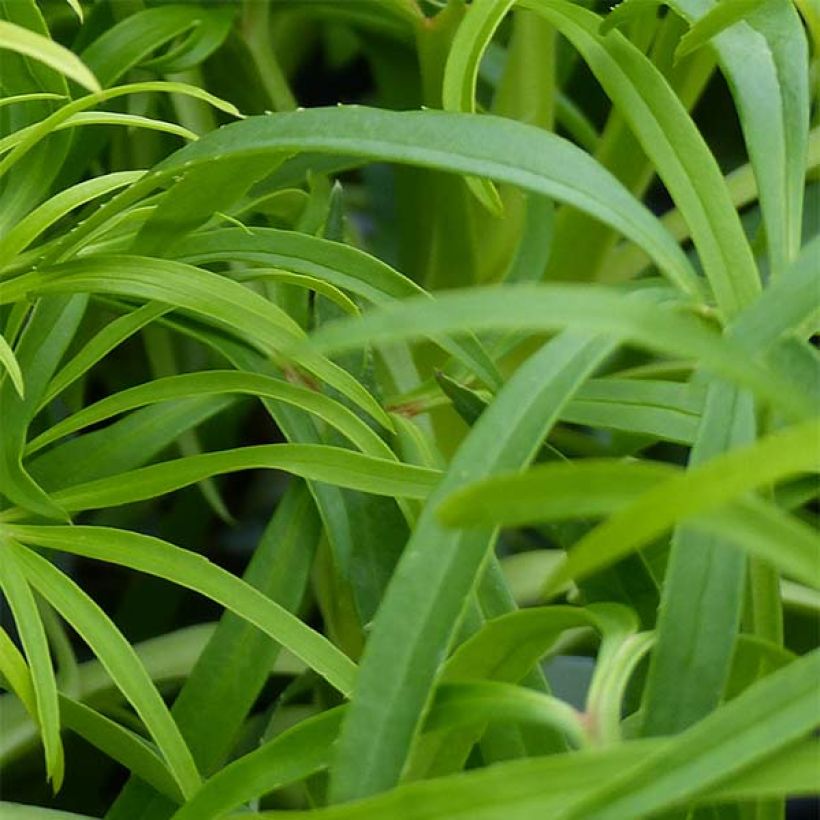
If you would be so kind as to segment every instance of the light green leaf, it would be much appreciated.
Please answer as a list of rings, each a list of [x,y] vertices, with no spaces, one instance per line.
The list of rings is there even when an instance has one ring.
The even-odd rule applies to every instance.
[[[257,347],[268,355],[276,355],[304,336],[303,331],[286,313],[258,294],[223,276],[176,262],[145,257],[111,256],[88,258],[44,271],[34,271],[7,281],[0,296],[0,302],[11,302],[25,294],[64,292],[84,292],[122,295],[172,304],[203,316]],[[349,373],[326,359],[311,352],[295,362],[337,389],[390,429],[392,423],[377,401]]]
[[[583,748],[588,741],[580,713],[572,707],[557,698],[523,687],[497,681],[443,682],[436,690],[435,700],[425,725],[425,731],[434,731],[497,721],[516,723],[529,723],[556,728],[566,734],[576,748]]]
[[[95,72],[103,86],[111,86],[130,69],[137,66],[163,44],[201,25],[204,19],[213,16],[212,9],[178,3],[155,8],[142,9],[128,15],[108,28],[87,47],[81,53],[82,58]]]
[[[61,714],[65,728],[72,730],[110,757],[129,769],[138,777],[175,801],[182,802],[184,798],[177,784],[162,759],[151,745],[138,735],[102,714],[79,702],[61,694],[60,700]]]
[[[142,116],[115,112],[102,112],[79,112],[72,115],[55,126],[54,131],[58,132],[63,130],[92,125],[120,125],[132,128],[144,128],[175,135],[187,140],[197,140],[197,135],[185,128],[174,123]],[[36,132],[40,124],[33,124],[27,128],[23,129],[0,140],[0,153],[5,153],[25,142],[29,135]]]
[[[173,546],[159,539],[141,534],[101,527],[77,526],[71,527],[3,526],[3,530],[28,543],[114,563],[161,577],[199,592],[252,623],[302,659],[344,694],[350,694],[356,666],[325,638],[305,625],[295,616],[241,580],[211,563],[201,556]],[[108,669],[115,678],[115,670]]]
[[[8,373],[20,398],[23,399],[25,392],[23,375],[14,352],[2,334],[0,334],[0,362]]]
[[[248,622],[231,613],[225,613],[174,702],[173,714],[187,738],[193,754],[204,773],[220,778],[220,767],[233,768],[226,760],[233,750],[237,731],[244,721],[267,681],[274,665],[281,671],[283,654],[280,646]],[[319,518],[312,499],[302,483],[294,483],[279,502],[268,526],[259,541],[243,579],[291,611],[297,611],[304,598],[321,531]],[[158,815],[169,804],[160,798],[148,798],[143,790],[132,786],[117,800],[118,807],[136,817]],[[195,817],[215,792],[223,802],[231,798],[222,790],[232,778],[228,775],[214,790],[206,783],[192,802],[200,807],[192,811]],[[267,777],[276,777],[282,770],[277,765],[265,768]],[[307,752],[312,755],[316,744],[310,743]],[[207,722],[200,720],[203,713],[211,716]],[[221,670],[216,679],[213,669]],[[287,760],[296,763],[288,752]]]
[[[0,627],[0,671],[4,680],[4,685],[19,698],[24,707],[33,720],[37,720],[37,711],[36,694],[33,686],[30,672],[25,659],[4,628]]]
[[[104,665],[119,688],[131,703],[154,739],[183,795],[190,796],[200,784],[200,778],[190,753],[164,702],[134,651],[104,611],[70,579],[40,555],[7,539],[3,545],[20,565],[28,580],[81,636]]]
[[[718,165],[688,113],[662,74],[643,53],[619,32],[611,32],[605,37],[598,33],[602,18],[587,9],[559,0],[523,0],[522,5],[545,17],[578,49],[602,86],[627,122],[690,226],[694,241],[719,307],[726,316],[733,316],[761,290],[757,268]]]
[[[0,176],[5,174],[33,148],[72,116],[109,100],[128,95],[152,92],[186,95],[207,103],[234,116],[241,116],[234,106],[203,90],[194,86],[179,82],[147,81],[139,83],[128,84],[97,92],[67,103],[52,114],[41,120],[33,127],[27,130],[25,138],[0,161]],[[81,235],[95,227],[95,221],[90,219]],[[67,244],[73,242],[81,237],[69,236],[63,238]]]
[[[358,674],[355,697],[344,721],[332,781],[332,799],[349,799],[391,787],[398,781],[433,690],[444,654],[452,640],[463,610],[496,536],[491,528],[460,533],[447,531],[436,521],[435,510],[442,499],[458,487],[499,470],[520,468],[530,462],[564,404],[612,349],[607,339],[565,333],[546,345],[513,375],[476,423],[453,458],[447,472],[430,497],[402,554],[374,622]]]
[[[332,757],[332,747],[339,728],[344,708],[335,708],[305,720],[252,751],[227,765],[205,783],[198,793],[173,815],[173,820],[210,820],[289,783],[303,779],[328,766]]]
[[[0,809],[3,813],[4,820],[94,820],[90,816],[50,809],[39,806],[21,804],[4,801],[0,801]]]
[[[640,292],[633,294],[595,285],[522,285],[487,287],[441,295],[435,301],[411,299],[366,313],[362,318],[337,321],[316,331],[312,338],[316,349],[325,352],[348,350],[375,342],[396,341],[456,332],[468,328],[475,330],[533,330],[548,331],[568,327],[609,334],[614,338],[637,343],[650,349],[678,357],[697,358],[704,367],[747,386],[774,403],[788,402],[789,410],[804,415],[811,411],[804,391],[795,385],[780,384],[773,390],[773,383],[782,381],[780,376],[758,364],[733,340],[725,339],[694,316],[684,314],[673,301],[671,305],[642,299]]]
[[[813,420],[773,433],[750,446],[742,447],[715,458],[657,486],[614,515],[575,544],[566,562],[550,579],[549,588],[553,589],[570,579],[579,579],[648,543],[679,521],[704,513],[709,513],[752,490],[800,473],[820,471],[820,449],[817,444],[820,433],[820,422]],[[801,564],[800,579],[816,586],[820,585],[820,545],[810,536],[799,539],[795,556]]]
[[[598,788],[570,810],[559,813],[558,817],[610,820],[643,816],[697,795],[773,753],[810,733],[820,722],[816,691],[816,680],[820,670],[820,651],[815,651],[766,677],[692,727],[661,752]]]
[[[747,561],[738,538],[733,543],[688,527],[684,524],[675,529],[667,562],[656,629],[657,641],[651,660],[644,696],[643,734],[667,735],[679,732],[706,716],[718,706],[726,690],[740,622],[745,589]],[[713,381],[709,386],[700,427],[687,464],[692,469],[740,446],[747,446],[754,441],[756,433],[754,406],[749,395],[723,382]],[[776,554],[786,551],[787,542],[774,544]],[[693,607],[693,593],[697,589],[697,605]]]
[[[479,0],[471,5],[457,31],[450,48],[445,68],[442,89],[442,102],[444,110],[457,112],[474,113],[476,109],[475,102],[475,92],[481,59],[507,12],[515,4],[515,0],[504,0],[500,2]],[[501,213],[502,205],[498,192],[490,182],[469,177],[468,183],[478,198],[491,212]]]
[[[708,12],[701,17],[681,39],[674,56],[678,60],[704,45],[710,40],[724,30],[743,20],[748,14],[762,4],[766,0],[723,0],[710,8]]]
[[[687,798],[698,804],[715,804],[737,796],[744,799],[816,792],[817,741],[806,740],[796,743],[775,734],[759,740],[764,731],[761,723],[738,713],[744,706],[753,706],[755,715],[764,713],[768,706],[758,694],[768,695],[785,676],[790,691],[782,692],[772,709],[785,726],[806,735],[812,723],[805,717],[811,710],[804,690],[812,685],[812,674],[805,674],[798,684],[796,671],[756,685],[750,696],[704,722],[678,741],[644,740],[561,755],[508,762],[447,777],[407,784],[371,799],[310,811],[290,813],[294,820],[367,820],[376,816],[385,820],[404,820],[415,815],[430,820],[530,820],[534,817],[605,817],[629,820],[645,815],[642,806],[665,807],[664,801],[654,796],[661,792],[657,779],[676,788],[676,794],[668,802]],[[624,799],[609,812],[602,793],[616,780],[635,785],[634,803]],[[802,687],[790,716],[781,704]],[[278,812],[261,812],[255,816],[277,818]],[[741,746],[742,740],[751,736],[758,744]],[[719,738],[710,738],[713,727],[722,733]]]
[[[666,482],[685,478],[677,468],[660,463],[609,461],[586,459],[580,462],[544,464],[519,474],[499,475],[466,487],[446,498],[439,508],[439,518],[449,526],[471,527],[496,525],[514,526],[616,515],[638,503],[646,493],[659,490]],[[797,520],[761,499],[737,497],[730,505],[686,516],[687,524],[701,532],[722,536],[751,554],[763,556],[785,571],[811,584],[817,581],[812,532]]]
[[[272,377],[229,370],[216,370],[165,377],[121,391],[90,405],[52,426],[30,442],[26,450],[27,456],[69,434],[117,415],[149,404],[201,395],[235,393],[267,398],[288,403],[312,413],[337,429],[365,453],[387,459],[395,458],[390,449],[373,431],[352,412],[338,402],[316,391]],[[148,315],[153,319],[159,311],[154,307]]]
[[[100,84],[86,65],[72,52],[47,37],[7,21],[0,20],[0,49],[8,49],[36,60],[45,64],[78,83],[92,92],[100,90]]]
[[[355,302],[347,296],[338,288],[322,279],[315,277],[275,268],[260,268],[248,268],[238,272],[233,277],[242,282],[266,281],[293,286],[310,290],[325,297],[349,315],[357,315],[361,312]]]
[[[61,788],[64,775],[64,753],[60,733],[60,713],[56,680],[44,627],[31,588],[10,543],[4,537],[0,541],[0,587],[12,613],[28,664],[30,675],[30,685],[33,689],[35,715],[43,741],[46,771],[55,793]]]
[[[13,260],[14,256],[27,247],[39,235],[63,216],[79,206],[134,182],[144,175],[144,171],[123,171],[102,175],[80,183],[57,193],[22,219],[0,239],[0,269]]]
[[[439,471],[366,455],[342,448],[323,445],[277,444],[273,445],[256,445],[183,457],[76,485],[54,492],[55,501],[71,512],[120,505],[157,497],[216,475],[251,469],[274,469],[289,472],[300,477],[379,495],[424,499],[436,485],[441,476]],[[0,520],[9,521],[19,518],[13,511],[0,512]]]
[[[119,345],[141,329],[167,312],[169,308],[159,303],[149,303],[133,311],[112,321],[99,331],[67,362],[55,374],[48,385],[38,407],[38,411],[88,371]]]
[[[701,288],[681,250],[658,225],[657,220],[588,155],[574,145],[537,128],[501,118],[429,111],[417,112],[394,112],[353,106],[326,109],[313,109],[256,117],[212,132],[155,167],[157,178],[221,157],[284,153],[301,151],[358,156],[370,160],[410,164],[503,181],[574,205],[615,228],[645,248],[663,271],[686,292],[696,296]]]
[[[362,297],[375,305],[425,293],[421,287],[379,259],[351,246],[297,232],[258,227],[254,227],[250,233],[235,229],[218,229],[198,233],[184,239],[170,250],[175,258],[197,265],[217,261],[228,261],[270,265],[317,278]],[[501,384],[501,379],[492,361],[471,336],[467,335],[459,339],[437,339],[439,344],[468,367],[489,386],[495,388]]]

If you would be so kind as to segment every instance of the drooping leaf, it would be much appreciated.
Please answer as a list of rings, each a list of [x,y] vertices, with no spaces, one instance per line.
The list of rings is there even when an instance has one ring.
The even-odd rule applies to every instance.
[[[47,65],[93,92],[100,90],[100,84],[88,68],[75,54],[54,41],[35,32],[4,20],[0,20],[0,48],[8,49],[35,59]]]
[[[355,665],[326,639],[308,627],[295,616],[241,580],[212,564],[201,556],[171,545],[159,539],[127,531],[101,527],[12,527],[4,525],[3,529],[27,543],[116,563],[159,576],[197,591],[216,601],[252,623],[296,654],[345,694],[351,692]]]

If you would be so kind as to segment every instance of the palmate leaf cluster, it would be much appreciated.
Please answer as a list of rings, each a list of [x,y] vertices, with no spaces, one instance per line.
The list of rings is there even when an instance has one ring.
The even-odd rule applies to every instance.
[[[820,545],[816,531],[820,365],[812,340],[819,313],[817,69],[820,17],[814,0],[627,0],[614,9],[570,0],[301,0],[166,3],[147,0],[0,0],[0,592],[0,755],[4,817],[216,818],[229,815],[321,818],[704,818],[768,820],[784,816],[784,801],[818,791]],[[371,82],[365,105],[340,104],[334,83],[352,68]],[[701,129],[702,99],[723,88],[717,136]],[[569,658],[588,658],[589,683],[566,689]],[[133,584],[124,600],[109,600],[99,574]],[[240,543],[245,558],[226,560],[225,543]],[[210,619],[186,611],[203,600]]]

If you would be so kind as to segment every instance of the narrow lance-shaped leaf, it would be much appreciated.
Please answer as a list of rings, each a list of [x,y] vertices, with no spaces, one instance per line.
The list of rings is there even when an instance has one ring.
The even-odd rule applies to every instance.
[[[190,754],[160,695],[132,648],[101,608],[70,579],[43,557],[7,538],[4,546],[19,563],[27,579],[84,639],[108,670],[118,687],[132,704],[158,745],[183,795],[190,796],[200,784],[200,778]]]
[[[29,669],[25,659],[4,628],[0,627],[0,673],[3,686],[17,697],[33,720],[36,720],[37,714],[36,698]]]
[[[678,521],[717,508],[749,491],[800,473],[820,471],[820,451],[817,446],[820,429],[816,418],[774,433],[752,445],[740,448],[713,459],[650,490],[635,502],[617,513],[581,539],[572,549],[565,564],[551,577],[549,584],[551,589],[571,578],[581,578],[649,542]],[[819,566],[820,547],[816,543],[801,547],[808,566]],[[820,584],[816,569],[812,575],[815,584]]]
[[[145,171],[122,171],[103,175],[80,183],[57,193],[22,219],[0,239],[0,269],[13,260],[14,256],[27,247],[39,235],[62,217],[74,209],[95,199],[134,182],[143,175]]]
[[[316,391],[272,377],[228,370],[213,370],[161,378],[121,391],[90,405],[49,428],[31,441],[25,451],[30,454],[71,433],[130,410],[160,402],[199,395],[237,393],[268,398],[288,403],[313,413],[340,431],[364,452],[384,458],[394,458],[391,450],[373,431],[352,412],[338,402]]]
[[[8,373],[20,398],[23,399],[25,391],[23,374],[14,352],[2,334],[0,334],[0,362]]]
[[[393,112],[352,106],[329,109],[312,109],[252,118],[212,132],[155,167],[157,179],[218,157],[302,151],[358,156],[373,161],[390,161],[491,178],[563,201],[585,210],[643,246],[665,274],[693,296],[700,292],[700,286],[681,250],[659,226],[656,219],[588,155],[570,143],[535,127],[495,117],[479,117],[441,112]],[[147,192],[152,181],[147,178],[144,184]]]
[[[343,805],[292,814],[298,820],[361,820],[376,816],[390,820],[402,820],[412,812],[429,820],[530,820],[535,816],[629,820],[683,804],[710,805],[736,797],[751,799],[795,794],[810,794],[816,790],[817,741],[802,740],[818,723],[814,681],[818,671],[818,653],[813,653],[760,682],[675,740],[645,740],[563,755],[514,761],[434,780],[405,784],[383,795]],[[262,813],[261,817],[276,817],[276,813]],[[775,724],[779,731],[766,731]]]
[[[72,52],[47,37],[7,21],[0,21],[0,48],[12,50],[42,62],[91,91],[99,91],[100,84],[85,64]]]
[[[595,790],[577,805],[556,816],[578,818],[592,817],[609,820],[645,815],[695,796],[713,786],[719,786],[722,779],[738,773],[776,751],[809,734],[820,722],[815,682],[820,670],[820,652],[814,651],[753,685],[739,696],[715,711],[665,747],[664,751]]]
[[[447,526],[516,526],[614,515],[640,500],[643,495],[679,474],[679,470],[665,464],[584,459],[580,462],[543,464],[521,474],[499,475],[466,487],[452,494],[439,507],[439,517]],[[705,533],[718,536],[750,554],[764,558],[784,572],[812,585],[817,582],[815,536],[811,528],[769,502],[753,497],[735,499],[731,504],[686,518],[687,526]]]
[[[182,802],[184,798],[166,765],[154,748],[140,736],[104,715],[85,705],[61,694],[60,702],[63,724],[66,728],[75,732],[104,753],[130,770],[173,800]]]
[[[475,424],[423,511],[397,567],[376,619],[361,663],[355,697],[343,725],[332,781],[332,797],[337,800],[351,799],[391,787],[398,781],[430,698],[442,659],[450,644],[469,593],[495,540],[492,528],[461,533],[446,532],[437,521],[434,513],[440,499],[457,487],[495,470],[520,468],[532,458],[564,403],[611,350],[611,343],[604,339],[567,333],[542,348],[510,380]],[[416,614],[410,620],[405,616],[409,610]]]
[[[653,735],[675,734],[702,719],[719,705],[727,685],[741,616],[746,580],[747,558],[737,546],[689,528],[684,524],[675,529],[666,569],[656,630],[657,642],[652,655],[645,692],[643,733]],[[755,435],[754,405],[748,394],[722,382],[713,382],[709,388],[698,435],[690,455],[689,466],[694,467],[733,449],[753,442]],[[697,594],[697,605],[693,607],[693,594]]]
[[[650,349],[675,356],[697,359],[706,368],[730,380],[751,388],[762,397],[779,404],[787,401],[791,411],[802,417],[813,411],[802,387],[780,383],[773,391],[773,383],[781,382],[781,376],[757,363],[736,340],[723,338],[694,316],[682,313],[674,302],[666,304],[643,298],[640,292],[633,294],[595,285],[523,285],[479,288],[440,295],[435,301],[414,299],[384,306],[364,314],[361,319],[339,320],[315,332],[312,338],[317,350],[335,352],[362,346],[368,343],[404,340],[457,331],[465,328],[493,330],[553,330],[567,327],[610,334],[616,338],[637,343]]]
[[[380,495],[414,498],[425,498],[435,486],[440,477],[439,471],[366,455],[342,448],[323,445],[280,444],[276,445],[256,445],[189,456],[155,464],[76,485],[54,492],[54,501],[71,512],[115,506],[157,497],[213,476],[248,469],[280,469],[301,477]],[[8,510],[0,514],[0,522],[20,519],[20,511]]]
[[[27,293],[75,292],[115,294],[165,302],[195,312],[253,344],[269,356],[293,346],[295,341],[303,337],[301,329],[286,313],[256,293],[222,276],[175,262],[145,257],[114,256],[110,257],[92,257],[45,271],[34,271],[8,281],[4,286],[0,300],[7,303]],[[315,353],[308,353],[296,362],[346,395],[389,429],[392,422],[377,401],[347,372]]]
[[[424,290],[413,281],[379,259],[351,246],[306,234],[255,226],[250,232],[229,228],[199,232],[175,244],[170,252],[174,257],[193,264],[221,261],[243,262],[279,266],[291,271],[316,277],[358,295],[374,304],[424,294]],[[469,334],[457,340],[444,338],[436,341],[446,350],[459,359],[490,387],[497,388],[502,382],[493,363],[477,342]]]
[[[618,31],[603,37],[599,33],[600,17],[587,9],[559,0],[523,0],[522,5],[545,17],[578,49],[602,86],[626,119],[691,228],[693,238],[719,307],[729,317],[744,307],[760,291],[760,281],[754,259],[716,161],[689,115],[661,73],[643,53]]]
[[[349,694],[352,689],[355,665],[326,639],[304,624],[295,616],[244,582],[200,556],[153,537],[111,528],[78,526],[72,527],[12,527],[4,524],[3,529],[24,542],[118,564],[155,575],[195,590],[219,603],[257,626],[315,669],[344,694]]]
[[[60,789],[64,775],[64,754],[60,733],[60,716],[57,685],[44,627],[31,589],[8,541],[0,538],[0,587],[13,615],[27,660],[30,673],[29,685],[32,691],[34,711],[32,716],[36,718],[42,738],[45,758],[46,772],[55,792]]]
[[[26,396],[19,396],[8,381],[0,382],[0,413],[3,425],[3,434],[0,438],[0,492],[10,501],[28,510],[50,518],[65,519],[66,515],[31,476],[22,463],[22,455],[29,425],[35,413],[40,397],[74,334],[85,310],[87,298],[82,296],[38,300],[30,315],[16,347],[16,356],[26,381]]]

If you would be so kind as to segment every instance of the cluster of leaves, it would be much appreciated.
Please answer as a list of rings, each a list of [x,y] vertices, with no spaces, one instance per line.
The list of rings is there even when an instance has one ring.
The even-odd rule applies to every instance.
[[[68,808],[118,818],[200,820],[228,815],[321,818],[702,818],[775,820],[788,798],[817,790],[820,547],[814,523],[820,450],[820,362],[812,343],[820,290],[816,115],[820,14],[812,0],[626,0],[613,11],[571,0],[318,0],[170,3],[141,0],[0,0],[0,586],[8,614],[0,628],[0,746],[6,819],[82,816],[23,803],[28,768],[58,794],[31,799],[41,806],[79,780],[87,802]],[[136,618],[162,622],[147,641],[126,638],[122,608],[102,607],[86,569],[95,563],[133,570]],[[744,155],[713,153],[690,113],[707,90],[724,84],[732,95]],[[305,89],[351,67],[372,78],[372,105],[297,108]],[[205,557],[215,530],[245,546],[251,558],[234,572]],[[215,624],[183,617],[171,589],[192,591],[225,611]],[[589,682],[558,694],[571,656],[589,658]],[[96,755],[83,774],[62,745],[77,737]],[[113,800],[106,791],[124,769],[130,777]]]

